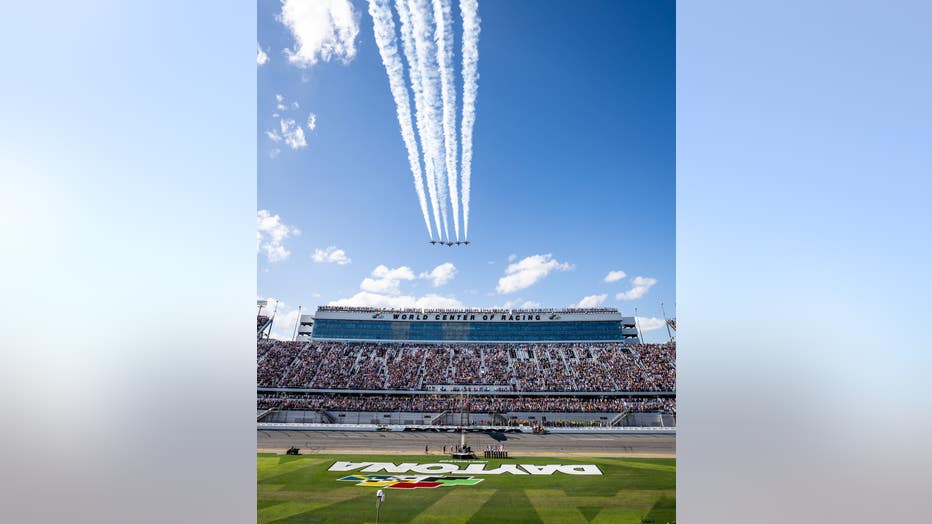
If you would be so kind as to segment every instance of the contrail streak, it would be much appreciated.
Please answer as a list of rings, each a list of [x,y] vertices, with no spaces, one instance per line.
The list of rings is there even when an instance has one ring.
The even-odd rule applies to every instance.
[[[478,41],[480,30],[480,19],[477,12],[478,6],[477,0],[460,0],[460,9],[463,22],[462,55],[463,101],[461,128],[462,159],[461,166],[463,219],[464,239],[468,239],[469,211],[471,172],[473,128],[475,120],[475,104],[478,86],[477,82],[478,76]]]
[[[433,238],[424,190],[418,146],[413,128],[408,90],[404,80],[404,66],[398,53],[395,27],[390,6],[387,0],[369,0],[369,11],[374,23],[374,33],[376,42],[389,79],[390,89],[396,105],[397,116],[401,130],[401,134],[408,153],[408,159],[414,180],[415,188],[425,223],[431,240]]]
[[[432,206],[434,220],[439,237],[443,239],[439,213],[440,205],[437,190],[436,177],[432,160],[432,149],[429,145],[430,137],[428,130],[429,123],[425,112],[421,82],[421,72],[415,48],[411,18],[408,2],[410,0],[396,0],[396,7],[401,25],[402,48],[409,67],[409,77],[411,81],[415,102],[417,130],[421,140],[421,144],[424,155],[424,170],[429,194]]]
[[[447,196],[447,181],[444,174],[445,170],[442,153],[444,141],[438,116],[440,102],[437,83],[438,71],[436,61],[436,52],[432,36],[431,26],[433,22],[431,12],[428,8],[426,0],[412,0],[411,16],[418,66],[421,73],[421,86],[423,98],[423,107],[426,113],[429,139],[425,147],[430,147],[437,188],[437,192],[445,237],[449,239],[447,209],[446,204]]]
[[[444,143],[447,178],[453,215],[453,221],[456,239],[460,240],[459,225],[459,199],[457,165],[456,98],[456,92],[454,84],[453,57],[453,27],[450,0],[433,0],[433,11],[436,24],[435,37],[441,82],[441,93],[443,109],[443,123]]]

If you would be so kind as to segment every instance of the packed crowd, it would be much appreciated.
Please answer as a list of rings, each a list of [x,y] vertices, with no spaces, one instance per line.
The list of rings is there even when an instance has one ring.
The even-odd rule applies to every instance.
[[[638,345],[633,348],[638,354],[639,360],[643,365],[648,382],[654,386],[653,390],[662,391],[672,391],[675,386],[675,343],[653,345]]]
[[[268,351],[279,342],[275,340],[267,339],[261,339],[257,341],[257,359],[261,360]]]
[[[648,412],[676,413],[675,397],[583,397],[563,396],[535,397],[475,396],[463,398],[455,396],[431,395],[367,395],[271,393],[258,395],[257,409],[274,409],[311,410],[393,412],[441,412],[445,411],[474,413],[551,412],[643,413]]]
[[[257,384],[261,387],[288,387],[321,389],[422,390],[447,385],[495,386],[512,391],[598,391],[675,392],[675,343],[657,344],[584,343],[512,344],[442,344],[339,342],[278,342],[263,340],[257,346]]]

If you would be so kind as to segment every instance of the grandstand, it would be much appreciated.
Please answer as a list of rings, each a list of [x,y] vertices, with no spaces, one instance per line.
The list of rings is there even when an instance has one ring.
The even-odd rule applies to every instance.
[[[260,423],[328,423],[424,426],[468,426],[526,428],[661,426],[675,428],[675,341],[651,345],[640,341],[633,317],[623,317],[617,310],[608,308],[548,310],[544,309],[388,310],[321,306],[314,315],[300,318],[298,341],[279,341],[261,338],[257,345],[257,415]]]

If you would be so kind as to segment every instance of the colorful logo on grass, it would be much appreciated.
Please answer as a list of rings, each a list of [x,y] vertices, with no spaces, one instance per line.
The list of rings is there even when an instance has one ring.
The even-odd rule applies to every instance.
[[[442,486],[466,486],[478,484],[484,479],[476,479],[470,476],[440,476],[396,475],[350,475],[337,480],[355,482],[355,486],[374,487],[380,487],[396,489],[436,488]]]

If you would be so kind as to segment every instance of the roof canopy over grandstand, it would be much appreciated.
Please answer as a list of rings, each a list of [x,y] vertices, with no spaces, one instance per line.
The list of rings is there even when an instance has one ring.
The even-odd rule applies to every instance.
[[[346,307],[320,306],[313,317],[301,318],[313,322],[312,338],[318,340],[396,341],[485,343],[492,342],[557,342],[594,341],[639,342],[634,317],[625,317],[615,308],[515,309],[383,309],[367,307]]]

